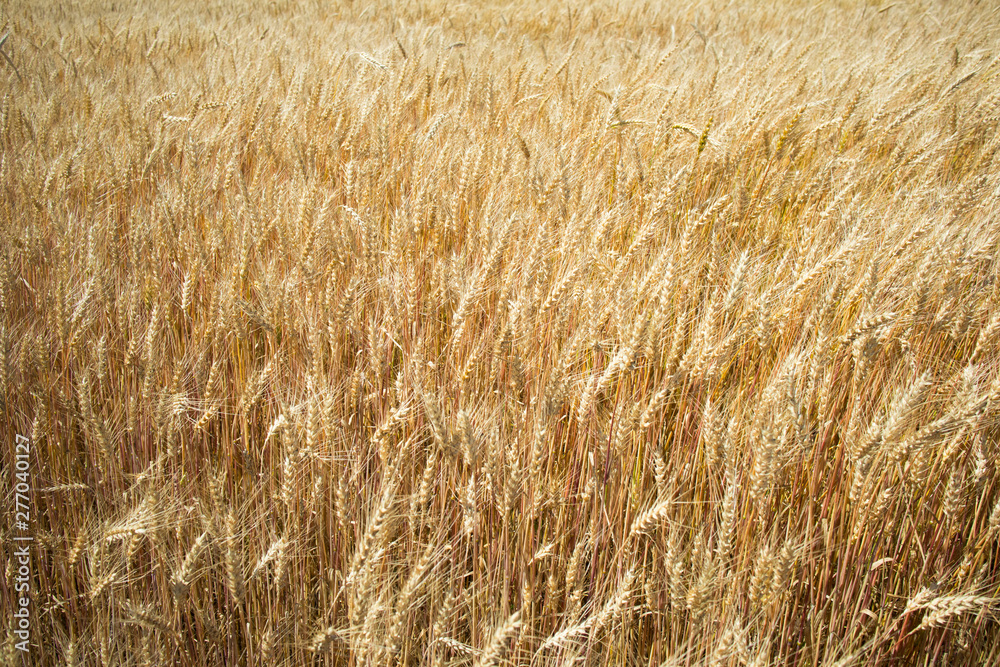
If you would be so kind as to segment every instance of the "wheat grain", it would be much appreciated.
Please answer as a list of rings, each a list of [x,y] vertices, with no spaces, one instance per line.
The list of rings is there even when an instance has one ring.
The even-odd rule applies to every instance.
[[[134,6],[126,25],[92,1],[54,9],[15,2],[3,51],[13,87],[0,102],[0,410],[7,432],[30,437],[29,465],[38,551],[53,555],[34,584],[33,642],[59,647],[61,660],[118,664],[263,662],[353,664],[883,664],[927,661],[994,662],[992,545],[1000,531],[995,436],[1000,395],[996,267],[997,105],[991,48],[998,21],[985,4],[963,1],[861,12],[836,2],[761,8],[694,0],[686,9],[629,0],[569,9],[534,3],[344,5],[332,13],[280,2],[255,13],[172,0],[166,7]]]

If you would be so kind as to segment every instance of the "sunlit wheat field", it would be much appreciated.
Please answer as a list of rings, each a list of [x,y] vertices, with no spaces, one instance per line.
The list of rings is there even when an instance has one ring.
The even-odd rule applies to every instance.
[[[179,665],[716,666],[993,665],[1000,661],[1000,264],[1000,13],[988,2],[597,2],[592,4],[413,2],[5,2],[0,10],[0,284],[0,378],[4,569],[0,650],[5,665]],[[18,547],[30,543],[28,645],[19,634]],[[13,520],[22,498],[30,500],[30,523]],[[30,457],[16,458],[16,436],[30,443]]]

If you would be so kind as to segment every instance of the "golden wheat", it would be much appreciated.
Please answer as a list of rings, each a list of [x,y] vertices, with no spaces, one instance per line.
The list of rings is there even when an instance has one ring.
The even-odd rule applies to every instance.
[[[702,0],[684,4],[599,1],[590,5],[276,2],[115,4],[96,0],[74,4],[0,3],[0,54],[0,431],[31,437],[33,664],[607,664],[764,665],[994,664],[998,659],[1000,330],[999,14],[981,2],[870,5],[790,0],[770,8]],[[2,637],[2,664],[21,664],[13,631]],[[2,470],[15,471],[14,446],[4,448]],[[0,488],[12,499],[17,478],[4,473]]]

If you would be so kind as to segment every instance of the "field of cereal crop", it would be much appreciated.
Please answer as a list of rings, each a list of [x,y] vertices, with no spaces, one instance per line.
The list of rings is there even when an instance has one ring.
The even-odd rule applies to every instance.
[[[0,657],[6,665],[396,665],[500,666],[988,665],[1000,662],[1000,264],[1000,14],[986,2],[596,2],[592,4],[409,2],[5,2],[0,10],[0,334],[0,421],[5,569]],[[18,633],[17,538],[31,534],[27,643]],[[30,441],[30,476],[17,478],[16,435]],[[13,522],[21,485],[28,484],[31,522]]]

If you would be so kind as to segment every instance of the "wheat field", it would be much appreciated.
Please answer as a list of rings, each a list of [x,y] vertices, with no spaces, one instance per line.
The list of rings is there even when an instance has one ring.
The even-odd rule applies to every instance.
[[[779,3],[600,1],[585,7],[521,0],[499,5],[445,2],[6,2],[0,17],[0,377],[4,510],[3,665],[572,665],[713,666],[988,665],[1000,662],[1000,264],[1000,14],[987,2]],[[31,651],[20,651],[13,623],[15,435],[31,438]]]

